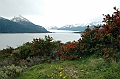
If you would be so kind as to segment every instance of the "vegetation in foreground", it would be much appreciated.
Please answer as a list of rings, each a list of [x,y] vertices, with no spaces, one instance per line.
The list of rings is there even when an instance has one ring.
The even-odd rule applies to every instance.
[[[120,63],[120,12],[115,6],[114,8],[115,12],[110,16],[109,14],[107,15],[102,15],[106,18],[103,18],[103,22],[105,22],[106,23],[101,26],[95,26],[94,29],[89,29],[89,25],[82,35],[82,38],[77,41],[69,42],[63,44],[59,41],[53,41],[53,38],[49,36],[45,36],[44,40],[40,38],[33,39],[33,41],[32,42],[28,42],[19,47],[15,49],[10,47],[11,48],[4,49],[0,51],[0,79],[9,79],[13,78],[20,79],[40,79],[38,78],[45,79],[54,79],[58,78],[62,79],[66,78],[67,79],[81,79],[79,78],[86,79],[101,79],[99,78],[108,79],[119,79]]]
[[[68,60],[64,61],[60,61],[53,63],[50,64],[46,63],[38,65],[36,65],[30,68],[26,71],[19,75],[20,76],[15,78],[18,79],[119,79],[120,77],[120,62],[118,63],[114,61],[111,61],[109,64],[104,61],[104,59],[100,58],[94,58],[94,56],[93,56],[86,58],[82,58],[78,60],[70,61]]]

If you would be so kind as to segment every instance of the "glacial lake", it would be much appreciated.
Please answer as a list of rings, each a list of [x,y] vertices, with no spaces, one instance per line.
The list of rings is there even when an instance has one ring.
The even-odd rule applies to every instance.
[[[51,36],[54,40],[55,41],[59,40],[63,43],[71,41],[77,40],[81,37],[80,33],[71,33],[74,31],[70,31],[60,30],[62,31],[58,30],[60,31],[56,30],[52,30],[50,31],[55,33],[0,33],[0,50],[3,50],[1,49],[6,48],[10,46],[11,47],[15,48],[22,45],[23,44],[27,42],[31,42],[33,39],[34,38],[43,38],[46,36],[44,35],[48,35]]]

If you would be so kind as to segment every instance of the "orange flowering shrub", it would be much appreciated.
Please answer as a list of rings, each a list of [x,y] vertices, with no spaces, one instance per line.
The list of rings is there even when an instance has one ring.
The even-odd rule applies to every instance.
[[[58,53],[60,56],[60,58],[65,60],[68,59],[74,59],[78,58],[82,56],[89,56],[93,54],[96,54],[100,56],[104,56],[107,59],[114,59],[118,60],[120,57],[120,12],[115,6],[114,8],[115,12],[110,16],[109,14],[105,15],[103,13],[104,18],[103,19],[104,24],[100,26],[94,26],[94,28],[92,29],[89,28],[89,25],[81,35],[82,38],[77,41],[78,42],[74,42],[67,44],[66,44],[60,47],[59,51],[58,49]]]
[[[104,56],[109,59],[119,59],[120,57],[120,12],[115,6],[114,8],[115,12],[110,16],[109,14],[105,15],[103,14],[104,17],[103,20],[104,23],[101,28],[101,26],[94,26],[93,30],[92,28],[91,30],[88,26],[87,28],[82,35],[82,39],[80,41],[81,44],[84,45],[84,49],[81,50],[82,54],[82,55],[86,55],[87,57],[87,55],[96,54]]]
[[[78,58],[78,53],[79,53],[77,49],[78,47],[78,42],[73,41],[73,42],[65,44],[65,45],[60,46],[60,50],[59,48],[58,53],[60,55],[60,59],[67,60],[68,59],[72,60]]]

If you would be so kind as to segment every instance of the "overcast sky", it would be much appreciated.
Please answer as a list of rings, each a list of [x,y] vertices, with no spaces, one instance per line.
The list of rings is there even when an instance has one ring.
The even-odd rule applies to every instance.
[[[0,0],[0,16],[10,19],[14,17],[14,16],[18,16],[19,14],[26,18],[32,22],[39,25],[46,26],[54,26],[54,25],[58,26],[62,26],[68,24],[85,23],[89,22],[102,21],[103,16],[102,15],[102,14],[106,14],[110,13],[110,14],[114,11],[113,8],[115,6],[119,8],[120,8],[119,0]]]

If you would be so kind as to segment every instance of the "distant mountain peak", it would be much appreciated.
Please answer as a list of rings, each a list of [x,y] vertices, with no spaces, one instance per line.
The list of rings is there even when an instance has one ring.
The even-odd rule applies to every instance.
[[[20,15],[17,15],[19,16],[15,16],[14,18],[10,19],[15,22],[20,22],[22,21],[27,22],[31,22],[29,20]]]

